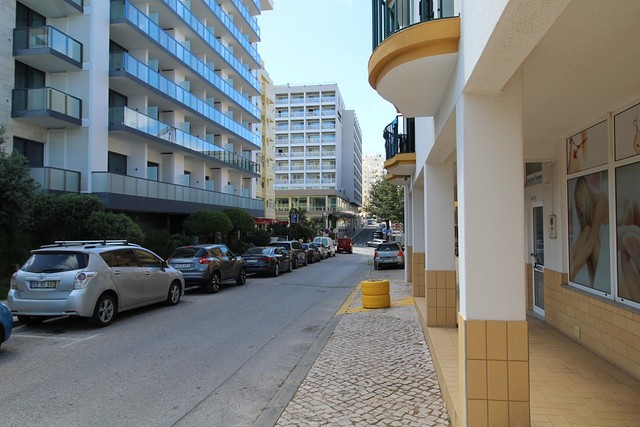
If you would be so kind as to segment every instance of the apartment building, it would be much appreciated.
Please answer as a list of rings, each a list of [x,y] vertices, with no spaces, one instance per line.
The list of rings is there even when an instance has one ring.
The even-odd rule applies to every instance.
[[[368,64],[370,85],[402,114],[385,128],[387,180],[405,187],[407,264],[405,277],[410,282],[453,426],[604,425],[638,425],[640,418],[637,390],[640,383],[640,285],[636,247],[640,220],[640,141],[638,121],[640,114],[640,26],[640,3],[628,1],[564,0],[549,2],[474,0],[436,1],[410,0],[373,0],[373,51]],[[615,406],[606,393],[607,383],[618,397]],[[592,378],[583,384],[576,378]]]
[[[276,85],[276,216],[283,221],[287,221],[290,208],[304,209],[309,218],[317,220],[323,228],[342,234],[351,232],[358,225],[357,212],[362,203],[362,134],[355,111],[346,109],[337,84],[313,84],[309,85]]]
[[[46,191],[88,193],[98,195],[107,209],[134,213],[141,218],[162,218],[163,223],[201,209],[243,208],[255,216],[264,215],[264,202],[257,197],[260,166],[256,160],[262,144],[260,132],[261,61],[256,48],[261,36],[255,16],[272,8],[272,0],[110,0],[1,0],[3,15],[0,19],[0,32],[11,42],[1,45],[6,59],[0,66],[2,98],[10,101],[0,106],[0,121],[6,126],[8,139],[5,150],[18,150],[28,158],[34,177]]]
[[[367,204],[371,190],[372,184],[384,178],[385,176],[384,159],[382,155],[378,154],[371,154],[369,155],[364,155],[362,165],[362,173],[363,177],[362,181],[363,207]]]
[[[275,210],[275,88],[273,82],[264,68],[260,72],[262,86],[261,103],[261,121],[262,149],[260,155],[261,174],[259,186],[258,198],[262,200],[264,204],[264,212],[263,216],[255,219],[258,225],[265,225],[270,224],[276,221]]]

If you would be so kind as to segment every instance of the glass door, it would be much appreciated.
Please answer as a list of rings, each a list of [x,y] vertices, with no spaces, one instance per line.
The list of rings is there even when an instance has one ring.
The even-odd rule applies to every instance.
[[[533,267],[532,277],[533,281],[533,312],[544,317],[544,223],[543,208],[542,204],[536,204],[532,206],[532,240],[533,246],[531,255]]]

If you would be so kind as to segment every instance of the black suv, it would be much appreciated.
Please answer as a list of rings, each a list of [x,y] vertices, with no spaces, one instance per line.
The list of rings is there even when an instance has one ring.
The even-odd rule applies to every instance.
[[[209,293],[216,293],[220,288],[222,281],[233,280],[239,285],[243,285],[246,281],[246,272],[243,259],[235,254],[224,245],[220,244],[205,244],[201,245],[185,246],[176,248],[167,261],[169,265],[182,272],[186,285],[196,284],[204,286]]]
[[[289,254],[292,269],[296,269],[300,266],[306,266],[308,262],[306,252],[304,248],[300,242],[296,240],[289,241],[283,241],[273,242],[268,245],[273,246],[285,248]]]

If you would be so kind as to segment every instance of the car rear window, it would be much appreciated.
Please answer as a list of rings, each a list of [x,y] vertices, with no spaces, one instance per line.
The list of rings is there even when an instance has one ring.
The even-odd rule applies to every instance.
[[[33,273],[48,273],[70,271],[82,269],[87,267],[89,255],[87,253],[73,252],[43,252],[33,254],[22,267],[21,270]]]
[[[265,253],[263,254],[268,254],[272,249],[267,248],[253,247],[255,248],[250,248],[244,253],[247,254],[254,254],[259,255]]]
[[[271,243],[270,246],[275,247],[281,247],[288,250],[291,248],[290,244],[286,243]]]
[[[399,250],[397,245],[393,244],[380,244],[378,247],[378,251],[397,251]]]
[[[190,247],[182,247],[174,250],[174,251],[170,258],[201,258],[206,256],[206,250],[202,248]]]

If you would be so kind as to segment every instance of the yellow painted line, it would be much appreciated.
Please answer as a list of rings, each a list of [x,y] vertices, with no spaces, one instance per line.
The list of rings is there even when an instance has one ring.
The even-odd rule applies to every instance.
[[[357,307],[349,308],[350,305],[354,298],[356,293],[359,290],[360,286],[359,284],[357,288],[356,288],[338,311],[337,314],[353,313],[357,313],[366,312],[373,310],[379,310],[377,309],[369,309],[361,307]],[[409,296],[401,300],[396,301],[391,303],[391,307],[401,307],[415,305],[414,297]]]
[[[353,300],[354,300],[358,292],[360,291],[361,287],[360,282],[356,287],[338,310],[336,314],[342,314],[346,313]]]

